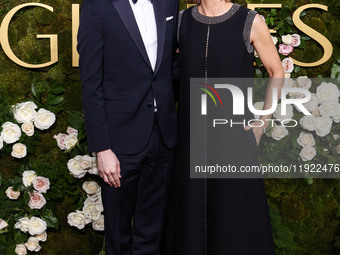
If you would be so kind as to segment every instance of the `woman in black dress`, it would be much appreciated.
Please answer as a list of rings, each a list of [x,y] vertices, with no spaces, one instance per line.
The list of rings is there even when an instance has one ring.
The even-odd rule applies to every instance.
[[[265,189],[262,179],[191,179],[189,171],[190,159],[189,149],[190,145],[190,107],[189,102],[190,78],[250,78],[254,76],[254,47],[270,75],[274,78],[284,78],[282,65],[266,24],[256,12],[224,0],[202,0],[199,5],[186,10],[180,15],[179,26],[179,41],[181,76],[180,100],[179,105],[179,130],[178,161],[174,179],[175,207],[170,204],[169,212],[175,212],[176,220],[166,227],[165,254],[182,255],[268,255],[275,254]],[[253,128],[247,127],[234,132],[230,137],[227,153],[234,163],[242,164],[246,157],[248,164],[258,165],[257,152],[257,145],[264,131],[262,127]],[[273,86],[268,86],[264,109],[269,109],[271,105]],[[169,238],[169,232],[175,233],[173,239]],[[265,119],[271,117],[267,115],[260,118]],[[250,116],[249,110],[245,115]]]

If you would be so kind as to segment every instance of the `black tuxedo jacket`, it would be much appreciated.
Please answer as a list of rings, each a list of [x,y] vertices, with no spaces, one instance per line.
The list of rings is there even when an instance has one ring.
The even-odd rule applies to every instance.
[[[174,95],[172,85],[172,61],[175,51],[178,9],[178,0],[153,0],[154,9],[157,27],[158,43],[157,59],[155,71],[153,71],[141,36],[130,5],[129,0],[84,0],[81,6],[81,14],[77,48],[80,55],[80,74],[82,85],[82,100],[89,151],[94,152],[111,148],[117,154],[133,154],[139,152],[146,146],[152,130],[154,117],[154,106],[153,102],[155,97],[157,104],[157,116],[161,134],[164,141],[168,147],[174,147],[176,143],[176,116]]]

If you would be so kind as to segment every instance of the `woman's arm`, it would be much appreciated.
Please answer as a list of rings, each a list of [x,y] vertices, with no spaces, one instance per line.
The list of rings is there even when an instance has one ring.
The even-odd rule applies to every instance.
[[[284,83],[284,73],[281,61],[278,54],[277,50],[273,42],[268,28],[266,24],[260,16],[256,14],[252,27],[250,36],[250,40],[254,47],[258,55],[269,74],[270,78],[273,78],[267,87],[263,110],[271,108],[273,97],[273,88],[277,88],[277,98],[280,98],[281,92],[281,88]],[[245,130],[253,129],[256,139],[258,145],[260,139],[264,132],[264,129],[261,127],[254,127],[246,126]],[[265,120],[271,118],[271,114],[261,116],[260,119],[264,121],[264,127],[266,128],[270,122]],[[258,124],[254,123],[253,125],[260,125]]]

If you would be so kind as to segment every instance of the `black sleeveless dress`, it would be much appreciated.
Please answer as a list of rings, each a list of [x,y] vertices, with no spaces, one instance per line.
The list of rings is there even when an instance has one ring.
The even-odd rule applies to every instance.
[[[262,179],[191,179],[189,169],[190,159],[189,106],[190,78],[199,77],[230,78],[253,77],[254,73],[253,65],[254,59],[253,48],[249,41],[251,28],[256,12],[247,9],[237,4],[233,4],[232,8],[222,16],[214,17],[203,16],[198,12],[197,5],[184,11],[180,20],[179,35],[181,79],[179,110],[179,138],[177,164],[173,187],[173,193],[175,197],[169,205],[169,211],[165,233],[165,240],[162,254],[185,255],[268,255],[275,254],[266,195]],[[230,137],[228,155],[236,162],[242,163],[246,157],[249,164],[258,165],[256,140],[250,129],[249,133],[243,131],[237,132]]]

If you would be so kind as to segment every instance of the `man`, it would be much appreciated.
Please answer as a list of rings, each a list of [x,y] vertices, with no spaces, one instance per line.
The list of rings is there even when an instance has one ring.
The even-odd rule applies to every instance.
[[[102,181],[102,192],[105,221],[105,235],[107,255],[159,255],[159,246],[163,225],[166,204],[168,180],[173,163],[173,149],[176,143],[176,117],[174,97],[172,86],[172,59],[176,49],[175,45],[177,24],[178,4],[177,0],[84,0],[81,9],[80,27],[78,34],[78,50],[80,54],[80,72],[82,84],[82,98],[89,152],[97,152],[98,168]]]

